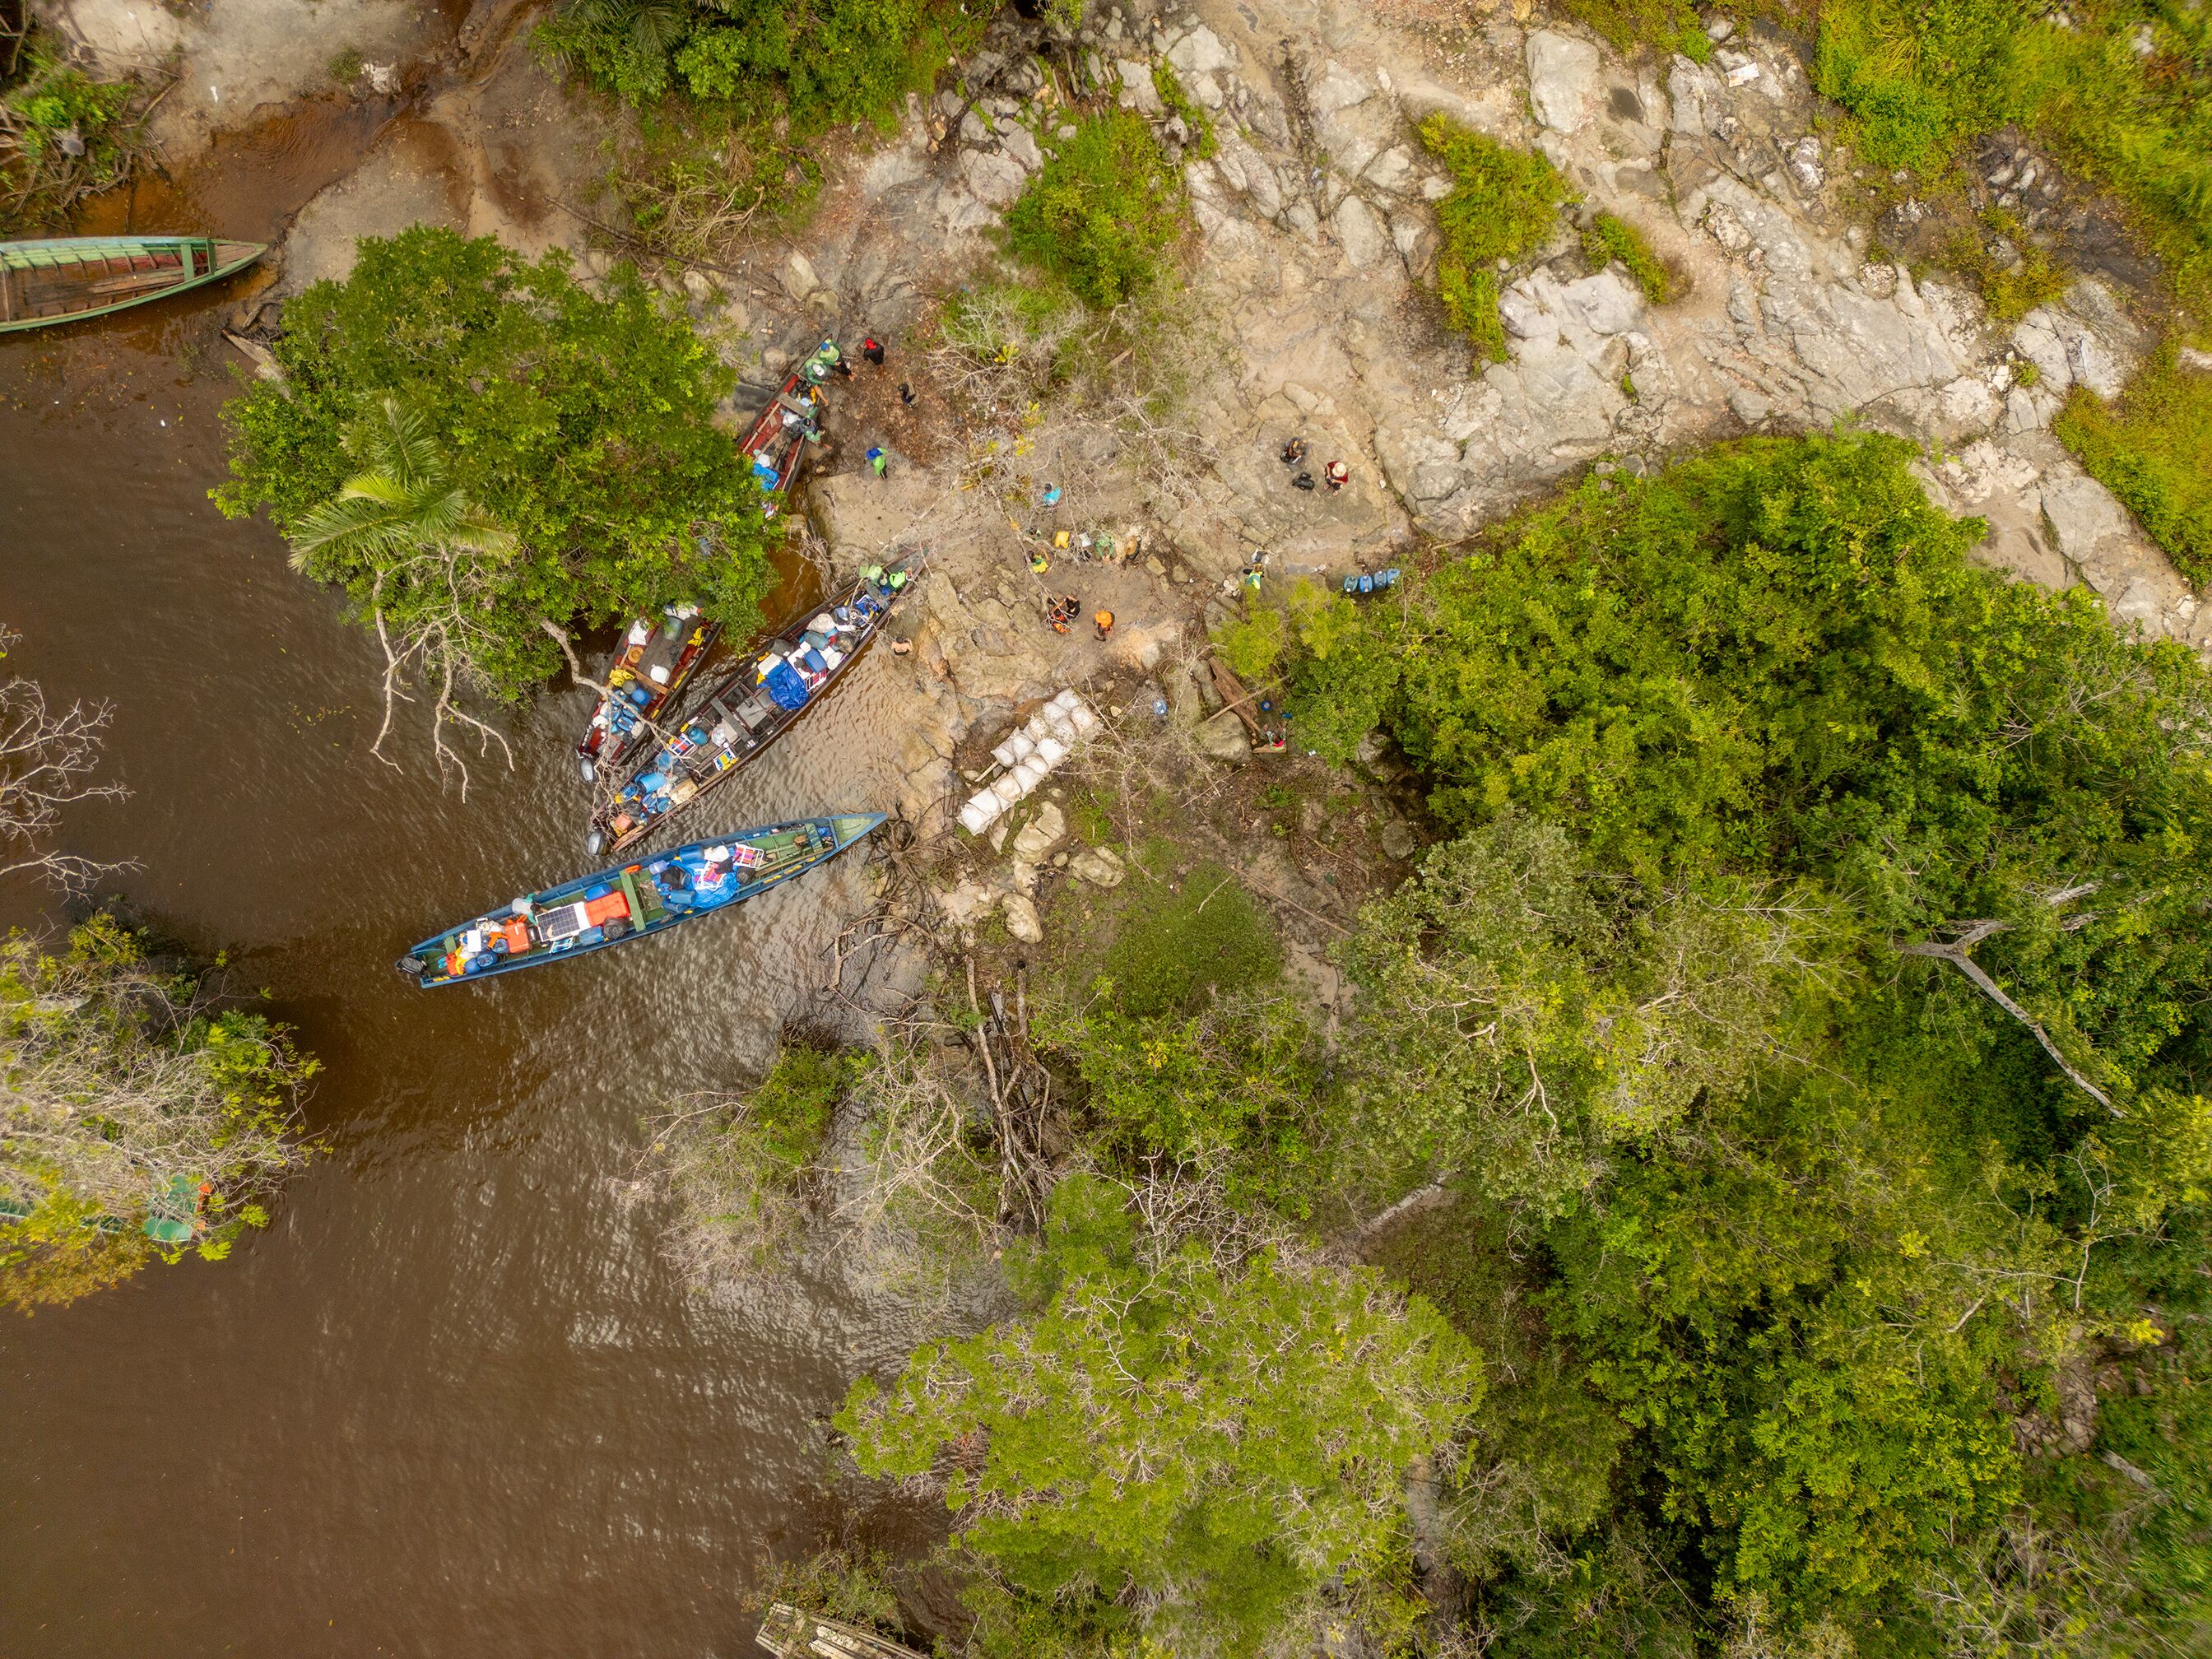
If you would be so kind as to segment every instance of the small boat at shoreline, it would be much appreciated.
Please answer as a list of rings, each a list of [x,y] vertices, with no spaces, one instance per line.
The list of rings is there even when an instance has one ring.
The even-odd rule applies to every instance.
[[[196,236],[153,235],[149,236],[74,237],[0,241],[0,334],[98,317],[222,280],[261,258],[267,244]]]
[[[879,581],[865,574],[842,596],[768,643],[684,714],[668,739],[647,750],[612,787],[594,811],[586,842],[588,854],[618,853],[635,846],[761,754],[822,699],[880,633],[896,604],[927,567],[926,553],[883,569]]]
[[[577,750],[580,771],[586,781],[594,781],[599,767],[618,768],[651,731],[651,722],[681,691],[720,635],[722,624],[702,618],[696,606],[683,605],[666,608],[659,617],[635,618],[626,631],[623,653],[605,678],[609,695],[600,697]]]
[[[795,820],[743,831],[680,848],[647,860],[593,872],[526,896],[423,939],[394,965],[423,988],[495,975],[599,950],[733,907],[818,866],[865,838],[886,819],[884,813],[852,813]]]
[[[864,1628],[802,1611],[785,1603],[771,1603],[756,1637],[757,1645],[781,1659],[923,1659],[917,1652]]]
[[[739,442],[739,448],[751,462],[755,477],[763,492],[763,516],[773,521],[788,496],[809,442],[820,441],[821,392],[806,382],[801,370],[794,369],[758,413]]]

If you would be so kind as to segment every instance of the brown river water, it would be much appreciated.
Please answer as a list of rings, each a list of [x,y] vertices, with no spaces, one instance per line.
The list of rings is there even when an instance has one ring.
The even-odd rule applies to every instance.
[[[268,526],[224,520],[205,497],[223,472],[216,410],[229,386],[224,295],[150,307],[111,323],[0,339],[0,618],[25,635],[7,665],[60,696],[113,704],[106,771],[133,793],[73,810],[64,838],[71,851],[139,862],[105,888],[164,934],[231,963],[325,1062],[305,1113],[329,1151],[228,1262],[161,1267],[70,1308],[0,1319],[0,1656],[250,1655],[693,1656],[748,1651],[753,1626],[738,1608],[765,1556],[804,1551],[823,1519],[818,1420],[859,1370],[891,1363],[912,1334],[823,1281],[788,1279],[714,1303],[689,1293],[658,1254],[653,1213],[619,1198],[645,1111],[675,1093],[741,1083],[823,967],[822,947],[868,899],[860,854],[696,928],[487,984],[419,992],[390,966],[402,948],[449,920],[581,870],[585,790],[568,752],[589,694],[564,689],[508,721],[519,765],[479,764],[465,801],[440,781],[404,710],[392,770],[367,752],[377,723],[377,653],[329,594],[292,574]],[[890,657],[871,653],[824,708],[693,815],[697,832],[890,801],[902,702]],[[0,925],[58,925],[63,907],[18,878],[0,884]]]

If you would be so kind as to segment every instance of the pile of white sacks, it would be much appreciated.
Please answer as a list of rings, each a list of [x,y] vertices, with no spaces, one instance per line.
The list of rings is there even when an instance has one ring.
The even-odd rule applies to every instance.
[[[972,834],[980,835],[1041,784],[1082,739],[1098,729],[1100,718],[1071,688],[1060,692],[993,750],[994,757],[1006,770],[990,785],[973,796],[958,812],[959,823]]]

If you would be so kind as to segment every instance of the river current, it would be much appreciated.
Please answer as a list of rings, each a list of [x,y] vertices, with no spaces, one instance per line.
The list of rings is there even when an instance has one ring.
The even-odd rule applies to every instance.
[[[892,1359],[902,1336],[825,1286],[787,1281],[711,1303],[689,1291],[659,1255],[652,1210],[622,1200],[643,1115],[672,1095],[740,1083],[823,969],[823,947],[867,901],[867,867],[855,854],[722,918],[535,973],[424,994],[392,971],[394,955],[441,923],[580,870],[586,794],[568,750],[590,697],[568,689],[506,720],[518,763],[477,763],[466,799],[430,765],[418,708],[400,710],[392,769],[368,752],[378,720],[378,652],[331,594],[292,573],[268,525],[226,521],[206,498],[224,471],[217,409],[230,388],[222,297],[0,341],[0,619],[24,636],[1,671],[32,675],[54,696],[113,705],[105,771],[132,793],[72,810],[63,838],[70,850],[136,863],[102,886],[145,922],[201,954],[219,951],[325,1064],[304,1109],[327,1151],[228,1262],[161,1267],[71,1307],[0,1319],[0,1657],[238,1655],[690,1656],[749,1650],[739,1602],[768,1554],[805,1550],[821,1518],[819,1419],[857,1371]],[[699,832],[891,800],[898,707],[885,663],[868,658],[791,737],[693,814]],[[0,884],[0,926],[60,927],[65,907],[19,877]]]

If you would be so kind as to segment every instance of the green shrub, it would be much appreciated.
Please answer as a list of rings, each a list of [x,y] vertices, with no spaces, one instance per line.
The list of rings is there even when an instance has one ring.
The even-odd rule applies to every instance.
[[[2148,363],[2116,404],[2107,404],[2085,388],[2077,388],[2054,424],[2054,431],[2081,459],[2084,467],[2129,507],[2185,575],[2201,588],[2212,582],[2212,373],[2180,367],[2175,349],[2169,344]]]
[[[1626,52],[1643,45],[1661,45],[1672,49],[1688,36],[1706,40],[1688,0],[1561,0],[1559,9],[1603,36],[1616,48]]]
[[[1635,227],[1611,213],[1600,212],[1583,234],[1583,252],[1593,266],[1601,269],[1614,259],[1620,262],[1652,305],[1664,304],[1674,295],[1673,276]]]
[[[77,199],[120,183],[131,170],[137,147],[137,124],[130,115],[139,89],[133,82],[98,81],[72,65],[64,45],[33,26],[20,47],[20,71],[13,84],[0,90],[0,198],[6,213],[29,226],[59,219]],[[84,148],[74,157],[63,146],[64,137],[73,133]],[[0,35],[0,51],[11,44]]]
[[[1234,991],[1270,981],[1280,972],[1279,949],[1267,921],[1233,873],[1212,864],[1194,868],[1171,891],[1152,897],[1127,915],[1103,962],[1103,975],[1111,982],[1113,1001],[1125,1013],[1150,1017],[1192,1009],[1208,990]]]
[[[1188,94],[1172,66],[1164,59],[1153,65],[1154,87],[1168,112],[1182,119],[1193,137],[1191,153],[1200,159],[1208,159],[1218,153],[1218,145],[1210,116]]]
[[[1907,168],[1925,180],[1953,169],[1970,141],[2016,121],[2071,167],[2118,192],[2190,303],[2202,304],[2212,288],[2212,15],[2202,6],[2138,3],[2133,0],[2074,9],[2077,20],[2060,27],[2051,14],[2025,19],[2017,0],[1828,0],[1819,7],[1814,85],[1851,112],[1846,137],[1864,160],[1879,169]],[[2136,49],[2141,30],[2148,30],[2148,55]]]
[[[1140,118],[1127,111],[1110,111],[1084,120],[1027,187],[1006,217],[1010,246],[1015,254],[1057,277],[1089,305],[1106,310],[1151,290],[1159,280],[1162,257],[1182,229],[1184,209],[1179,168]]]
[[[1422,121],[1419,132],[1426,148],[1442,161],[1454,178],[1454,188],[1437,206],[1441,245],[1437,257],[1438,290],[1449,321],[1474,342],[1480,357],[1504,362],[1506,353],[1498,305],[1497,264],[1512,260],[1542,243],[1557,226],[1557,208],[1577,198],[1548,161],[1538,154],[1512,150],[1437,113]]]

